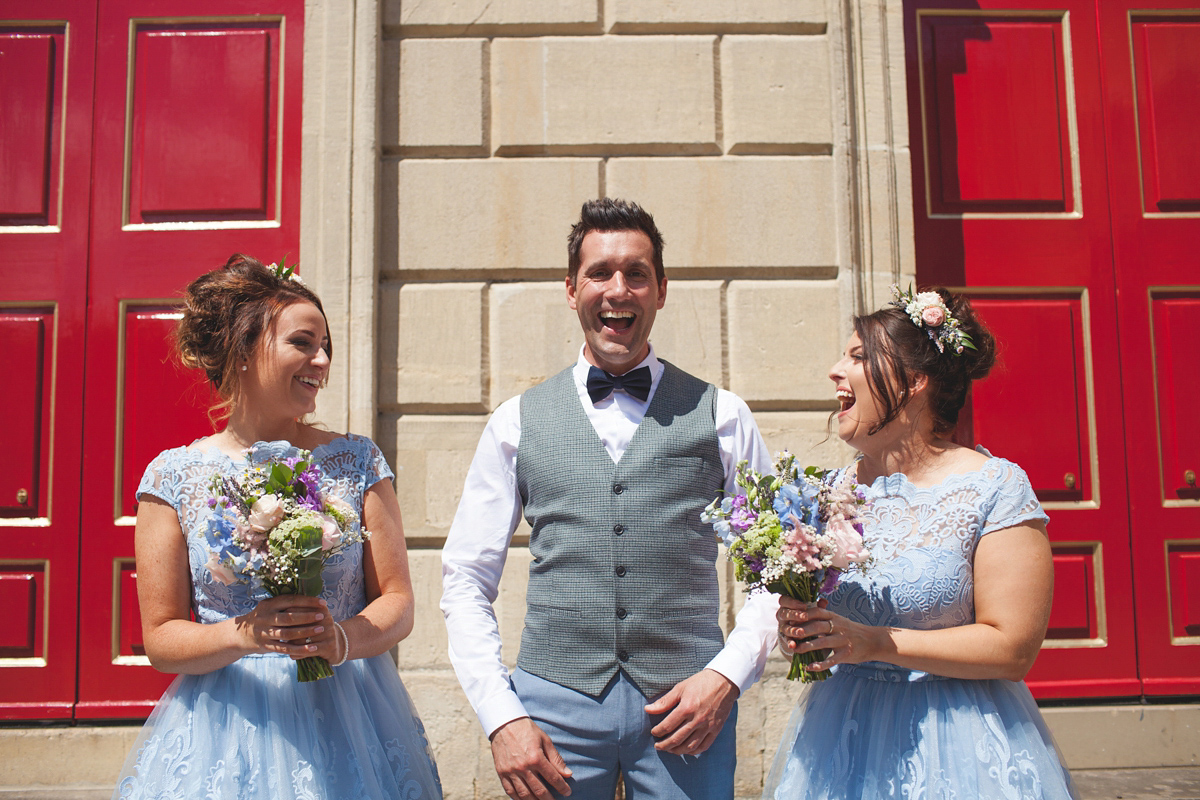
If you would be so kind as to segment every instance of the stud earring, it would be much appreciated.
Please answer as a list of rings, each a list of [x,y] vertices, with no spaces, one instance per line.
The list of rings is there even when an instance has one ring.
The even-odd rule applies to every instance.
[[[242,371],[247,371],[248,368],[247,365],[242,365],[241,368]]]

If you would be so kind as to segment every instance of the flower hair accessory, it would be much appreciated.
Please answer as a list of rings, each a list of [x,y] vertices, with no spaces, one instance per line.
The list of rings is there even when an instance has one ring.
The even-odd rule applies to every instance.
[[[283,281],[291,280],[303,284],[303,281],[299,275],[295,273],[298,263],[290,266],[286,264],[286,256],[281,263],[272,263],[267,266],[275,275],[279,279]]]
[[[924,330],[940,352],[944,353],[948,345],[955,355],[963,353],[964,348],[976,349],[969,334],[961,330],[960,322],[951,315],[941,296],[933,291],[914,293],[911,286],[903,291],[895,284],[891,284],[893,298],[891,304],[903,310],[916,326]]]

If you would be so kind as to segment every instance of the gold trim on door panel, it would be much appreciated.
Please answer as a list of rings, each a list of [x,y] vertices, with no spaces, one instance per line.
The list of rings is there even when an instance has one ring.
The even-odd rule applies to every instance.
[[[257,16],[161,17],[130,18],[127,48],[126,103],[124,138],[124,162],[122,172],[121,229],[125,231],[235,230],[280,228],[282,224],[282,179],[284,84],[284,40],[286,16],[281,15]],[[176,24],[227,24],[232,23],[279,23],[279,49],[277,70],[279,91],[276,130],[276,143],[275,206],[273,219],[261,220],[192,221],[146,223],[130,223],[130,208],[132,169],[133,101],[134,97],[136,37],[139,26]]]
[[[262,229],[281,228],[281,222],[274,220],[255,221],[251,220],[232,220],[230,221],[204,222],[190,222],[131,223],[122,225],[122,230],[131,231],[144,231],[217,230]]]
[[[115,434],[113,470],[113,511],[112,516],[114,524],[118,526],[131,526],[136,523],[136,518],[122,515],[120,499],[124,488],[122,478],[124,411],[125,348],[127,332],[126,327],[127,316],[130,310],[139,307],[165,306],[177,308],[181,302],[180,298],[138,298],[118,300],[118,321],[116,385],[116,405],[114,427]],[[162,313],[163,318],[182,319],[182,311]]]
[[[1097,445],[1098,433],[1096,419],[1095,383],[1092,345],[1089,291],[1087,287],[1071,286],[972,286],[968,287],[948,287],[952,292],[973,295],[1072,295],[1079,297],[1081,318],[1080,323],[1084,372],[1085,407],[1087,414],[1086,426],[1088,446],[1088,468],[1090,479],[1090,497],[1079,501],[1048,501],[1041,504],[1045,510],[1076,510],[1100,508],[1101,498]]]
[[[1164,565],[1166,578],[1168,625],[1168,634],[1170,638],[1170,644],[1174,646],[1183,646],[1200,645],[1200,636],[1187,636],[1177,637],[1173,635],[1174,627],[1172,596],[1172,585],[1170,577],[1170,553],[1172,546],[1200,546],[1200,539],[1169,539],[1164,541]]]
[[[1097,638],[1083,639],[1044,639],[1041,645],[1041,649],[1070,649],[1104,647],[1108,646],[1107,637],[1107,623],[1103,561],[1103,543],[1099,541],[1053,541],[1051,547],[1090,547],[1092,551],[1093,586],[1097,626]]]
[[[922,147],[924,157],[925,211],[928,219],[1081,219],[1083,215],[1083,201],[1079,155],[1078,126],[1073,71],[1072,39],[1068,11],[917,9],[916,14],[916,35]],[[1067,109],[1068,147],[1071,170],[1072,212],[1048,212],[1006,213],[988,212],[932,213],[930,174],[930,135],[925,88],[924,46],[921,26],[923,19],[929,17],[1043,18],[1060,21],[1062,32],[1063,75]]]
[[[1150,329],[1153,404],[1154,408],[1155,434],[1155,448],[1158,455],[1157,462],[1160,490],[1160,502],[1163,507],[1200,507],[1200,499],[1169,498],[1165,473],[1164,475],[1163,431],[1160,408],[1162,399],[1159,393],[1157,349],[1155,330],[1154,303],[1156,296],[1192,294],[1200,292],[1200,286],[1147,286],[1147,299],[1148,321]]]
[[[1143,155],[1140,137],[1140,127],[1137,80],[1138,76],[1132,29],[1135,17],[1178,17],[1195,16],[1200,23],[1200,11],[1189,9],[1131,9],[1126,11],[1133,114],[1133,126],[1135,137],[1135,147],[1138,176],[1138,187],[1142,216],[1147,219],[1182,218],[1200,218],[1200,212],[1168,212],[1148,211],[1145,193],[1145,177],[1143,171]]]
[[[57,387],[58,365],[57,361],[59,337],[58,327],[60,318],[57,301],[32,302],[0,301],[0,311],[28,309],[32,311],[39,309],[49,309],[53,322],[51,329],[51,356],[49,389],[50,393],[48,454],[46,454],[47,464],[47,481],[45,489],[46,507],[46,517],[0,518],[0,527],[47,527],[52,523],[53,509],[55,470],[54,456],[55,452]]]
[[[0,559],[0,566],[25,566],[35,569],[40,566],[43,575],[42,614],[43,618],[42,631],[42,655],[28,658],[0,658],[0,668],[14,668],[45,667],[49,664],[45,654],[50,641],[50,617],[49,600],[51,595],[50,574],[50,561],[46,559]]]
[[[275,210],[275,218],[273,227],[282,227],[283,197],[282,186],[284,173],[283,158],[285,138],[285,126],[286,122],[284,112],[285,107],[286,51],[286,17],[281,15],[277,18],[279,25],[279,43],[277,109],[276,135]]]
[[[120,650],[120,635],[121,605],[120,578],[123,567],[127,565],[136,570],[136,564],[135,559],[125,558],[113,558],[113,577],[112,586],[110,654],[112,664],[124,666],[152,666],[149,657],[142,655],[121,655]]]

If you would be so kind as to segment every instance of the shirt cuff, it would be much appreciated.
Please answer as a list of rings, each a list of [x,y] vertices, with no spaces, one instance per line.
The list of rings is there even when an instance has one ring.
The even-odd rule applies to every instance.
[[[490,738],[495,731],[512,720],[529,716],[516,693],[511,688],[496,694],[484,700],[476,710],[477,715],[486,735]]]
[[[748,664],[744,655],[724,649],[720,652],[706,665],[706,669],[711,669],[719,673],[739,688],[739,694],[743,693],[758,680],[762,671],[756,664]]]

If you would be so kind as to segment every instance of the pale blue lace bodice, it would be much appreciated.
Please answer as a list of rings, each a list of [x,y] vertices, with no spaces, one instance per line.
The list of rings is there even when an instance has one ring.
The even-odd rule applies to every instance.
[[[168,503],[176,510],[187,543],[192,584],[193,610],[198,621],[211,623],[244,614],[269,595],[259,586],[238,582],[227,586],[213,579],[206,566],[210,553],[204,531],[211,511],[207,504],[210,480],[215,473],[236,474],[261,461],[297,455],[297,448],[284,441],[255,443],[243,461],[234,460],[214,447],[178,447],[163,452],[150,463],[139,485],[136,497],[151,495]],[[340,496],[361,514],[365,492],[375,483],[394,477],[378,447],[368,438],[351,434],[315,448],[312,455],[323,471],[322,491]],[[323,597],[337,620],[358,614],[367,604],[362,564],[362,544],[353,544],[331,557],[325,566]]]
[[[979,470],[952,476],[936,487],[917,488],[900,473],[878,477],[866,491],[869,503],[864,513],[864,540],[874,559],[867,571],[847,573],[831,597],[829,609],[864,624],[919,629],[941,629],[975,622],[973,558],[980,538],[996,530],[1047,519],[1022,468],[1006,460],[991,456]],[[871,661],[861,665],[844,665],[840,668],[884,680],[924,680],[935,676]]]

